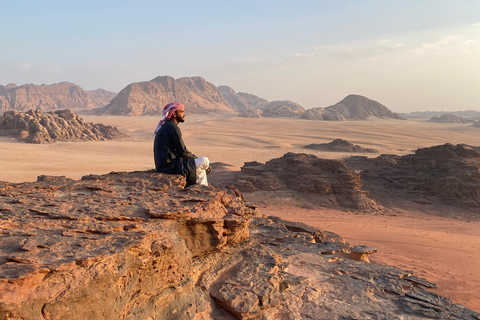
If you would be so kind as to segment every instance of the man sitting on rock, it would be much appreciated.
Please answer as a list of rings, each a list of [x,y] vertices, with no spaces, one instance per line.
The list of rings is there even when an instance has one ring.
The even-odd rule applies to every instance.
[[[156,169],[159,172],[177,174],[181,174],[186,177],[187,182],[186,187],[196,184],[208,185],[207,178],[207,173],[211,172],[208,157],[197,157],[189,151],[187,149],[182,139],[182,134],[178,124],[185,121],[185,106],[177,101],[166,105],[163,110],[163,116],[156,128],[154,133],[155,137],[154,144],[154,157]]]

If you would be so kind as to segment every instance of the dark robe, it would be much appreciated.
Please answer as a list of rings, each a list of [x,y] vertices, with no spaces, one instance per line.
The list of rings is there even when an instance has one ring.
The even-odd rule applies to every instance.
[[[182,135],[179,127],[172,119],[163,124],[161,128],[157,131],[154,142],[154,156],[156,171],[165,173],[180,174],[186,177],[187,182],[186,187],[187,187],[196,183],[196,168],[194,160],[197,157],[188,151],[182,139]]]

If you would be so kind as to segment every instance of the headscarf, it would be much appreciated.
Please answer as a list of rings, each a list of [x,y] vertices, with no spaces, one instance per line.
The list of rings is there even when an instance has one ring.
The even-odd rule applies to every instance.
[[[162,114],[162,118],[159,122],[155,130],[153,135],[155,135],[164,123],[170,119],[175,111],[180,110],[184,110],[185,106],[182,104],[178,102],[174,102],[167,104],[164,108]]]

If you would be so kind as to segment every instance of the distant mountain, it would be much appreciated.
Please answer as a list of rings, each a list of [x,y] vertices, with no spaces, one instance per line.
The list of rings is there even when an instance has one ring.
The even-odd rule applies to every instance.
[[[11,110],[24,111],[31,109],[45,111],[63,109],[71,109],[76,110],[87,109],[91,109],[107,105],[115,95],[115,93],[100,89],[92,91],[85,91],[79,86],[75,84],[67,82],[61,82],[61,83],[49,85],[43,85],[25,84],[21,86],[10,84],[6,86],[0,85],[0,112]]]
[[[130,84],[120,91],[116,97],[107,106],[94,110],[94,114],[105,114],[134,116],[143,115],[161,115],[164,106],[170,102],[177,101],[183,103],[187,108],[186,112],[196,113],[217,112],[232,113],[236,110],[230,106],[216,86],[200,77],[186,77],[175,79],[169,76],[159,76],[149,81],[139,82]]]
[[[465,123],[474,122],[474,120],[469,119],[451,114],[444,114],[438,117],[432,117],[429,121],[428,119],[429,122],[448,123]]]
[[[420,111],[408,113],[402,113],[401,115],[406,118],[418,119],[422,119],[434,117],[439,117],[445,114],[449,114],[470,119],[480,119],[480,111],[470,110],[467,110],[463,111]]]
[[[264,106],[264,109],[262,115],[264,117],[298,117],[304,113],[305,109],[300,105],[294,102],[286,100],[287,101],[273,101]]]
[[[398,114],[391,111],[385,106],[378,102],[359,95],[349,95],[341,101],[334,105],[324,108],[313,108],[317,110],[307,112],[308,110],[300,117],[304,119],[315,120],[332,120],[336,121],[347,120],[364,120],[373,117],[385,119],[405,119]]]
[[[227,102],[234,108],[240,111],[243,111],[253,109],[262,109],[270,102],[257,96],[252,94],[240,92],[236,93],[233,89],[227,86],[218,86],[219,91],[220,91]]]
[[[473,125],[475,127],[479,127],[480,129],[480,121],[476,121]]]

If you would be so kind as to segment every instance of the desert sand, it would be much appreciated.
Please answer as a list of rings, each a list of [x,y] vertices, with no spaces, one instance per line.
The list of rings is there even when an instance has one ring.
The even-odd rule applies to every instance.
[[[479,233],[480,219],[466,221],[456,217],[454,212],[440,215],[417,208],[395,208],[389,213],[369,213],[323,208],[302,208],[287,206],[264,206],[259,203],[260,212],[266,215],[276,215],[290,220],[299,221],[343,235],[350,244],[363,244],[376,247],[380,251],[372,256],[373,263],[394,265],[411,271],[415,274],[439,285],[435,292],[478,311],[480,310],[480,237]],[[352,155],[335,152],[322,152],[302,148],[307,144],[328,142],[340,138],[363,147],[377,149],[379,153],[408,154],[419,148],[447,143],[480,145],[479,135],[480,130],[468,124],[445,124],[420,121],[384,120],[373,120],[353,122],[328,122],[293,119],[248,119],[224,114],[196,115],[187,115],[186,122],[181,125],[184,139],[189,150],[199,156],[208,156],[212,162],[222,162],[230,165],[230,170],[238,170],[247,160],[264,162],[290,152],[311,153],[324,158],[340,158]],[[131,136],[120,141],[58,143],[45,145],[35,145],[18,142],[12,138],[0,137],[0,180],[12,182],[35,181],[38,175],[62,175],[75,179],[87,174],[100,174],[116,171],[148,170],[153,168],[153,131],[160,117],[81,116],[86,121],[116,126]],[[365,156],[376,157],[375,153]]]

